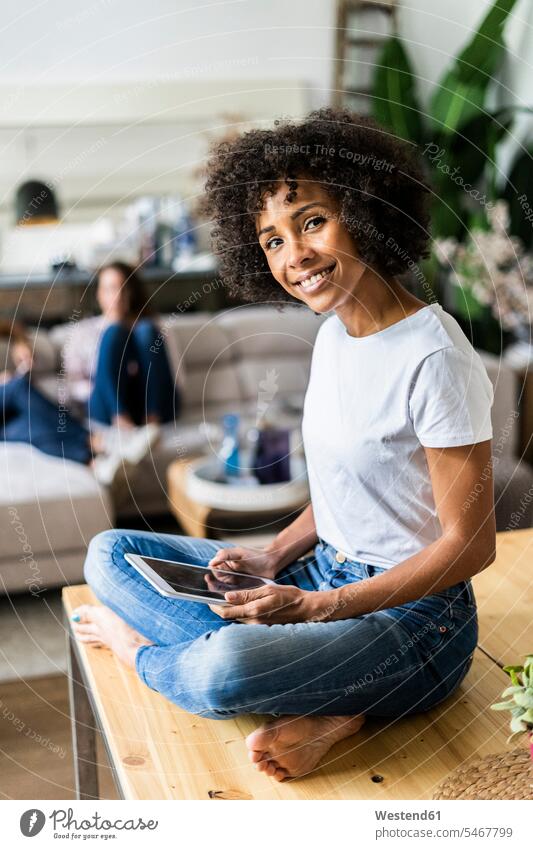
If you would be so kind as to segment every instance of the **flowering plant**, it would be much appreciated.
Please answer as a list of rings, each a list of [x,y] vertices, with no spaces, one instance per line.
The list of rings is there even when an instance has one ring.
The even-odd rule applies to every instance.
[[[477,318],[487,305],[504,330],[516,331],[533,323],[533,257],[526,253],[520,240],[508,234],[508,204],[504,201],[498,201],[487,206],[488,229],[473,229],[463,244],[454,239],[434,240],[434,251],[439,263],[450,270],[452,284],[460,289],[469,313],[468,318]]]

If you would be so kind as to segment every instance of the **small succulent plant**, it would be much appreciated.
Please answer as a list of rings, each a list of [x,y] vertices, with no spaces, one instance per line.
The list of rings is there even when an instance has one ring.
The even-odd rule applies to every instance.
[[[507,687],[501,695],[507,700],[491,704],[491,710],[509,710],[511,714],[510,727],[512,734],[508,739],[508,743],[517,736],[526,733],[532,734],[533,730],[533,654],[528,654],[525,659],[523,666],[505,666],[504,671],[510,676],[511,686]]]

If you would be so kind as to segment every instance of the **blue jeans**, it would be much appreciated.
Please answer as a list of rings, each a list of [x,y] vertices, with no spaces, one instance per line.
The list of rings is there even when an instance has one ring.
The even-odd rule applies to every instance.
[[[469,670],[478,636],[476,606],[470,582],[463,582],[423,600],[345,620],[277,625],[250,625],[222,620],[204,604],[162,597],[123,558],[127,552],[206,566],[216,551],[229,543],[141,531],[109,530],[98,535],[91,541],[85,565],[85,577],[98,599],[155,644],[139,647],[134,665],[142,682],[188,712],[216,719],[252,712],[278,716],[283,714],[366,715],[396,717],[427,710],[452,694]],[[354,561],[337,564],[333,547],[320,541],[313,554],[292,563],[278,575],[277,581],[315,592],[361,581],[381,572],[381,568]]]
[[[39,390],[32,385],[29,374],[25,374],[0,385],[0,435],[4,441],[28,443],[47,454],[86,464],[92,459],[88,431],[65,410],[47,399]]]
[[[99,347],[93,387],[88,404],[89,419],[105,424],[111,424],[115,416],[128,414],[136,424],[142,424],[148,415],[156,415],[162,423],[170,421],[179,413],[179,402],[164,345],[159,344],[159,332],[153,322],[143,318],[130,327],[121,323],[115,323],[108,326],[102,335]]]

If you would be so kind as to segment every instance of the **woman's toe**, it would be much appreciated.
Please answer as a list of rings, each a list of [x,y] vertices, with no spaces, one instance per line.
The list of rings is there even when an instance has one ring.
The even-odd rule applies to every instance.
[[[76,637],[79,642],[97,645],[103,645],[101,639],[95,636],[82,634]]]
[[[290,777],[286,769],[278,766],[275,771],[272,777],[277,781],[281,782],[285,780]]]
[[[97,629],[93,624],[76,623],[74,626],[74,632],[78,635],[86,635],[99,636]]]
[[[72,620],[77,623],[90,621],[90,613],[92,606],[90,605],[81,605],[73,610],[72,615]]]
[[[248,756],[252,763],[257,763],[266,758],[267,754],[266,752],[257,750],[253,750],[248,752]]]

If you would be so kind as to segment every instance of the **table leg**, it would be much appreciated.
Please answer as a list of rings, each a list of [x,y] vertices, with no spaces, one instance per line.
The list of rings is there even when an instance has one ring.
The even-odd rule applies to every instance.
[[[74,766],[77,799],[99,799],[97,770],[95,717],[90,703],[78,660],[75,640],[69,625],[67,625],[68,654],[68,668],[69,690]]]

